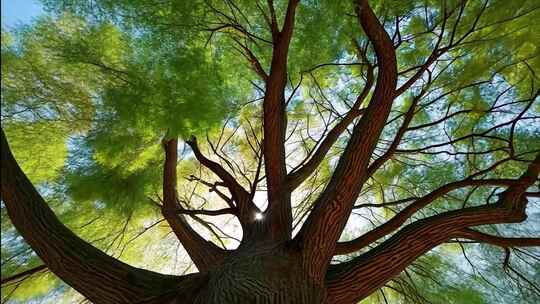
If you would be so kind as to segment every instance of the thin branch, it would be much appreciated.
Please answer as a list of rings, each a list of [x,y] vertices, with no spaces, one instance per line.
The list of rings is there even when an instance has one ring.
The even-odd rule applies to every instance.
[[[38,273],[46,271],[48,269],[46,265],[43,264],[24,271],[7,277],[1,278],[0,284],[3,285],[8,284],[12,284],[13,281],[21,281],[19,280],[24,279],[27,277],[35,274]]]

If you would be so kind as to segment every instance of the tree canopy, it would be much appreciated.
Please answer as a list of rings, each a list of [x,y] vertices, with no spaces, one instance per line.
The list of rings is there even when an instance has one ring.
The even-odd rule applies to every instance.
[[[194,278],[221,263],[245,244],[276,241],[298,249],[304,272],[326,288],[329,303],[540,303],[540,196],[538,178],[540,167],[540,25],[540,3],[534,0],[389,0],[353,1],[307,0],[296,1],[198,0],[41,0],[48,11],[28,25],[2,29],[1,74],[2,138],[2,177],[15,176],[2,187],[2,303],[75,303],[86,298],[84,284],[51,266],[38,240],[29,240],[25,231],[15,220],[16,198],[46,202],[60,221],[49,225],[78,244],[104,266],[121,260],[119,270],[143,281],[139,287],[171,286],[174,277]],[[17,187],[36,188],[26,196],[9,192]],[[39,222],[41,218],[25,217],[24,222]],[[65,260],[77,264],[76,253]],[[141,275],[132,268],[149,270]]]

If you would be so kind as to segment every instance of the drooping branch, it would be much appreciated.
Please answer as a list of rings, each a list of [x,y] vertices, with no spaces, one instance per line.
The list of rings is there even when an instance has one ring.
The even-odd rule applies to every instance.
[[[177,139],[163,140],[163,144],[165,151],[165,160],[163,178],[163,199],[162,214],[179,240],[182,244],[200,272],[205,272],[220,263],[226,255],[226,251],[211,242],[204,239],[194,230],[181,214],[183,208],[178,202],[177,192],[176,188],[177,182],[177,175],[176,171],[177,161]]]
[[[11,152],[2,129],[1,134],[1,165],[2,169],[1,190],[1,197],[6,207],[9,218],[17,230],[51,271],[94,303],[133,303],[134,299],[150,299],[171,291],[181,281],[179,277],[164,275],[142,269],[135,268],[109,256],[80,238],[61,223],[19,167]]]
[[[290,195],[286,185],[285,142],[287,119],[285,109],[286,105],[285,90],[287,83],[287,59],[294,26],[295,15],[299,0],[289,0],[282,30],[273,34],[273,45],[271,65],[263,102],[263,131],[264,137],[263,150],[265,170],[268,192],[269,237],[276,240],[283,240],[290,239],[292,230],[292,217]]]
[[[359,21],[366,34],[373,45],[377,57],[378,75],[375,90],[371,100],[360,120],[354,128],[351,138],[327,186],[315,203],[314,208],[296,238],[304,253],[304,266],[309,275],[316,280],[323,280],[329,262],[334,252],[336,242],[341,234],[353,205],[367,177],[367,168],[371,156],[391,109],[397,80],[397,72],[395,52],[392,41],[370,7],[367,0],[358,0],[356,6]]]
[[[329,270],[327,278],[328,294],[327,303],[355,303],[382,286],[389,280],[398,274],[417,258],[436,246],[463,233],[463,229],[473,226],[501,223],[512,223],[521,222],[526,219],[526,212],[527,200],[524,194],[528,187],[537,181],[540,170],[540,154],[538,154],[525,173],[503,192],[499,196],[498,201],[494,204],[455,210],[446,212],[417,221],[405,227],[386,241],[369,251],[355,258],[348,262],[332,266]]]

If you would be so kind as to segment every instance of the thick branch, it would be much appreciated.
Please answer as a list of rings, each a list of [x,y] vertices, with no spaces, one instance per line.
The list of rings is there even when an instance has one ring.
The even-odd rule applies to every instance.
[[[64,281],[93,302],[98,303],[133,303],[133,299],[142,299],[156,297],[173,289],[180,281],[179,277],[164,275],[130,266],[109,256],[80,238],[61,223],[33,186],[17,164],[11,152],[2,129],[1,134],[1,165],[2,169],[1,190],[1,197],[6,207],[8,215],[17,230],[51,271]]]
[[[466,228],[456,233],[453,237],[463,238],[494,245],[505,248],[516,247],[534,247],[532,246],[540,247],[540,238],[516,237],[504,237],[491,235],[478,231],[468,228]]]
[[[375,90],[371,100],[358,124],[353,128],[353,133],[329,183],[321,195],[316,201],[314,209],[311,213],[297,236],[297,241],[303,249],[304,255],[304,267],[310,276],[317,280],[323,280],[329,261],[333,255],[336,243],[345,225],[353,205],[367,177],[367,168],[370,158],[387,119],[392,105],[397,77],[396,59],[392,41],[366,1],[360,0],[357,3],[357,12],[360,23],[375,49],[379,70]]]
[[[328,294],[327,303],[356,303],[381,287],[388,281],[397,275],[417,258],[436,246],[450,239],[453,229],[471,225],[489,224],[498,221],[505,217],[507,213],[503,208],[487,207],[474,208],[444,213],[440,215],[424,219],[408,226],[377,247],[349,262],[330,267],[327,278]]]
[[[540,154],[538,154],[525,173],[512,185],[500,194],[498,201],[494,204],[468,208],[446,212],[417,221],[407,226],[386,241],[366,253],[355,258],[348,262],[333,266],[329,270],[327,278],[328,294],[327,303],[355,303],[361,299],[366,297],[398,274],[417,258],[436,246],[459,234],[465,228],[473,226],[500,223],[512,223],[524,221],[526,217],[525,211],[527,203],[524,193],[529,186],[536,182],[540,169]]]
[[[391,219],[385,223],[357,238],[350,241],[338,243],[335,250],[335,254],[348,254],[359,250],[394,231],[399,228],[414,214],[419,210],[423,208],[435,200],[450,192],[459,188],[471,186],[481,186],[485,185],[506,186],[516,184],[517,180],[505,179],[489,179],[479,180],[468,179],[451,183],[442,186],[421,198],[415,201],[397,214]]]
[[[170,139],[163,142],[165,153],[165,159],[163,179],[163,199],[162,214],[169,224],[175,234],[186,250],[190,257],[201,272],[205,272],[214,266],[218,265],[226,255],[226,251],[211,242],[204,239],[191,227],[184,217],[178,214],[182,208],[177,201],[177,193],[176,189],[177,181],[176,169],[177,163],[177,139]]]
[[[269,212],[268,218],[270,222],[269,237],[273,239],[290,239],[292,228],[292,217],[290,197],[285,181],[286,176],[285,151],[284,145],[287,121],[285,110],[285,89],[287,82],[287,61],[289,46],[293,31],[296,8],[300,0],[290,0],[288,5],[283,28],[278,34],[273,36],[273,49],[270,73],[267,83],[263,104],[264,119],[263,123],[264,141],[263,147],[265,170],[267,180]]]

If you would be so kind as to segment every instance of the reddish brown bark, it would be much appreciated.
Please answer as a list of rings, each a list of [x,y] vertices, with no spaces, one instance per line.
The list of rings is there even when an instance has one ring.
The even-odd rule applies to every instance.
[[[369,251],[348,262],[331,267],[327,276],[328,294],[327,303],[354,303],[367,296],[380,287],[391,278],[397,275],[418,257],[438,245],[453,237],[474,236],[477,240],[497,242],[498,241],[463,228],[474,226],[499,223],[511,223],[520,222],[526,219],[525,210],[527,203],[524,193],[527,188],[537,181],[540,170],[540,154],[538,154],[525,173],[502,193],[497,203],[490,205],[462,209],[446,212],[414,222],[401,230],[386,241]],[[509,240],[497,240],[502,244]],[[532,240],[526,240],[529,245]]]
[[[285,137],[287,122],[285,111],[285,90],[287,82],[287,63],[289,47],[293,32],[296,10],[299,0],[289,0],[282,30],[273,32],[273,50],[269,76],[266,83],[265,94],[263,104],[263,124],[264,140],[263,145],[264,161],[267,185],[268,205],[267,217],[269,221],[268,237],[272,240],[287,240],[291,238],[292,216],[290,194],[286,185],[285,142]],[[268,4],[273,10],[273,3]]]
[[[51,271],[90,300],[96,303],[133,303],[134,299],[149,299],[170,291],[182,281],[177,277],[164,275],[130,266],[107,255],[78,237],[60,222],[21,170],[12,155],[2,129],[1,134],[1,166],[2,170],[1,187],[1,197],[6,207],[9,218],[18,231]]]
[[[504,237],[487,234],[482,232],[467,228],[455,234],[455,237],[463,238],[476,241],[478,242],[490,244],[505,248],[514,247],[540,247],[540,238],[522,237]]]
[[[206,272],[210,268],[219,264],[224,258],[226,254],[226,250],[220,248],[211,242],[204,239],[192,228],[178,210],[182,209],[178,201],[176,188],[177,182],[176,170],[177,164],[177,139],[170,139],[164,140],[163,144],[165,151],[165,158],[163,178],[163,199],[162,214],[169,224],[171,228],[182,244],[200,272]]]
[[[263,106],[263,153],[269,206],[262,219],[255,221],[255,214],[261,211],[253,203],[255,180],[249,193],[223,166],[202,154],[195,138],[187,141],[198,161],[216,175],[231,194],[232,198],[218,192],[230,207],[216,210],[186,210],[179,204],[177,194],[177,139],[163,140],[165,153],[162,214],[201,273],[187,276],[167,276],[130,266],[109,256],[82,240],[61,224],[16,163],[2,131],[1,154],[2,178],[1,189],[2,197],[13,224],[50,270],[71,286],[95,303],[280,303],[356,303],[387,283],[420,256],[441,243],[457,238],[463,238],[507,248],[517,246],[539,246],[540,239],[493,236],[471,228],[479,225],[520,222],[526,218],[527,188],[537,181],[540,170],[540,153],[529,165],[526,172],[518,179],[479,178],[479,171],[464,180],[449,183],[420,198],[400,200],[410,203],[387,222],[360,237],[347,242],[338,242],[356,200],[366,180],[387,161],[400,151],[398,147],[406,132],[415,128],[409,126],[415,115],[415,110],[427,87],[414,99],[392,141],[384,153],[369,164],[396,97],[403,93],[418,81],[443,52],[457,44],[451,40],[448,47],[439,48],[448,16],[444,17],[442,30],[433,52],[416,70],[412,77],[396,89],[398,73],[394,43],[366,0],[355,0],[358,22],[374,49],[377,63],[369,64],[366,54],[358,47],[359,54],[368,66],[366,84],[351,110],[332,128],[302,165],[287,174],[284,143],[287,124],[285,95],[289,46],[293,35],[296,11],[300,0],[289,0],[280,30],[273,2],[269,0],[266,21],[272,34],[272,59],[268,74],[250,49],[240,44],[256,72],[266,84]],[[314,172],[341,135],[356,120],[352,134],[331,178],[296,237],[292,240],[291,192]],[[468,186],[491,186],[506,187],[496,203],[444,212],[405,224],[416,213],[451,191]],[[189,225],[183,215],[211,215],[232,214],[238,217],[244,233],[240,247],[234,250],[224,250],[202,237]],[[354,253],[384,238],[380,244],[346,263],[331,266],[330,261],[335,255]],[[374,80],[375,87],[366,109],[359,108],[371,91]],[[207,183],[213,191],[217,191],[215,184]],[[469,32],[456,41],[463,41]]]
[[[519,183],[515,180],[505,179],[490,179],[480,180],[466,179],[466,180],[449,183],[435,190],[423,197],[415,201],[398,213],[387,222],[377,227],[365,234],[353,240],[345,242],[341,242],[337,244],[335,254],[348,254],[359,250],[400,228],[412,215],[432,202],[451,191],[459,188],[468,186],[493,185],[507,186]]]
[[[376,52],[379,71],[374,92],[369,104],[357,125],[353,128],[353,133],[331,179],[324,191],[314,204],[314,208],[296,238],[304,255],[304,266],[312,277],[322,282],[337,242],[345,225],[352,208],[353,203],[360,191],[363,184],[367,178],[367,166],[390,111],[393,100],[397,77],[395,52],[390,38],[369,6],[368,1],[357,1],[356,8],[360,24],[373,45]]]
[[[228,188],[232,195],[232,202],[235,203],[235,211],[245,233],[250,235],[255,232],[257,224],[255,218],[255,214],[261,212],[252,200],[252,195],[239,184],[233,176],[218,163],[211,160],[204,156],[200,150],[195,137],[186,142],[190,145],[198,161],[204,166],[209,169],[221,179],[226,187]]]

